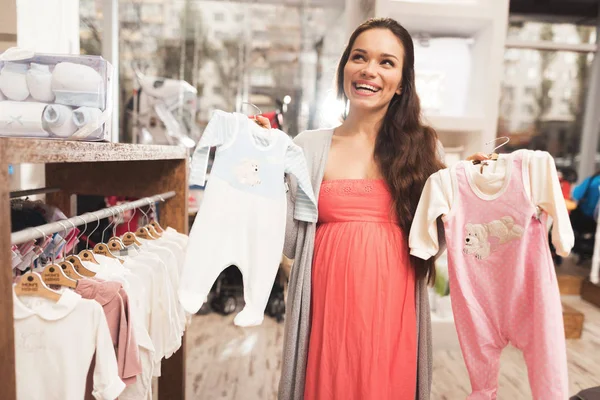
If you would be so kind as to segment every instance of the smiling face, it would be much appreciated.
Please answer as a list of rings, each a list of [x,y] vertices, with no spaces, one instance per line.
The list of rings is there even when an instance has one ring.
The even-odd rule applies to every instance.
[[[350,103],[350,108],[378,110],[387,107],[394,96],[400,94],[404,53],[401,41],[388,29],[375,28],[365,31],[358,36],[353,44],[349,57],[343,71],[344,77],[343,84],[344,92]]]

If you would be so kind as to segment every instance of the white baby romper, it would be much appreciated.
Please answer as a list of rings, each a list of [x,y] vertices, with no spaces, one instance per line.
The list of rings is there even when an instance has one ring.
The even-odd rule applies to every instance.
[[[266,306],[281,259],[284,241],[287,206],[284,173],[292,173],[297,177],[300,189],[297,201],[310,201],[315,211],[310,219],[316,219],[316,203],[306,168],[305,159],[301,149],[284,133],[276,129],[267,130],[259,127],[245,115],[216,111],[205,131],[194,155],[190,180],[192,184],[204,185],[209,147],[217,146],[215,159],[201,205],[191,232],[182,274],[179,297],[186,311],[193,313],[198,312],[218,276],[227,266],[236,265],[243,275],[245,307],[233,320],[237,326],[253,326],[262,323]]]

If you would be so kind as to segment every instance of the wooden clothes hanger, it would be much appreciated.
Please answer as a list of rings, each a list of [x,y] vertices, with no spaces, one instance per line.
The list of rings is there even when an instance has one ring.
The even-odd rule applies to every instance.
[[[137,208],[134,208],[133,213],[129,220],[128,221],[127,228],[127,232],[122,236],[122,240],[121,240],[125,247],[126,247],[134,245],[141,246],[142,244],[137,238],[137,237],[134,232],[131,232],[131,222],[135,216],[136,212],[137,212]],[[110,245],[110,240],[109,243]]]
[[[112,254],[109,248],[108,244],[104,243],[104,237],[106,230],[110,228],[110,226],[114,223],[116,215],[112,214],[112,210],[111,213],[113,217],[113,221],[109,222],[109,223],[102,233],[101,242],[95,245],[93,251],[96,254],[102,255],[106,257],[114,259],[118,259],[115,255]],[[121,263],[124,263],[122,262],[124,261],[119,259]]]
[[[152,223],[156,221],[153,219],[149,222],[151,223],[146,224],[146,227],[150,233],[153,237],[159,239],[162,235],[162,234],[158,232],[154,224]],[[154,213],[154,217],[156,214],[156,210],[155,205],[149,198],[148,200],[149,205],[150,207],[150,211]]]
[[[57,302],[61,299],[62,294],[49,288],[44,282],[40,274],[32,270],[21,276],[17,283],[13,287],[14,293],[18,296],[33,296],[45,298]]]
[[[155,240],[158,238],[154,236],[153,236],[149,229],[145,226],[140,226],[135,233],[135,235],[141,238],[148,240]],[[143,213],[146,220],[150,220],[146,212],[141,208],[140,207],[140,211]]]
[[[77,281],[66,275],[61,266],[57,264],[55,258],[57,253],[53,252],[53,256],[52,263],[46,266],[41,273],[41,277],[45,284],[50,285],[56,285],[68,287],[73,289],[77,287]],[[65,227],[65,237],[67,234],[67,228],[63,224],[59,222],[61,226]]]
[[[33,296],[45,298],[55,302],[59,301],[62,295],[62,294],[49,288],[45,283],[41,275],[37,272],[33,272],[33,258],[30,265],[30,271],[22,275],[19,279],[16,284],[13,285],[13,290],[16,296]]]

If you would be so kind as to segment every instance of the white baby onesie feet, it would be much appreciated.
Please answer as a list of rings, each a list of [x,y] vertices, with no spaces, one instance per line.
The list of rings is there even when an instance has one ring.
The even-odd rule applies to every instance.
[[[52,76],[48,65],[33,63],[31,63],[29,71],[27,71],[26,78],[27,84],[32,97],[36,100],[42,102],[52,102],[54,99],[54,95],[51,88]]]
[[[71,108],[63,105],[54,104],[47,106],[44,112],[43,117],[45,128],[55,135],[61,137],[69,137],[78,129],[73,120],[73,113]]]
[[[27,99],[30,93],[27,84],[26,78],[27,68],[27,64],[16,63],[12,62],[6,62],[0,73],[0,90],[8,99],[16,101],[23,101]]]

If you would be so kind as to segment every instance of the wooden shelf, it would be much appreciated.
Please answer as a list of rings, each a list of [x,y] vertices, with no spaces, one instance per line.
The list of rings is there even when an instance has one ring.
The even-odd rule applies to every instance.
[[[114,143],[86,142],[21,138],[0,138],[0,147],[4,147],[6,158],[5,162],[12,164],[27,163],[39,164],[44,163],[106,162],[115,161],[175,160],[185,159],[187,155],[187,149],[175,146],[141,145]]]

